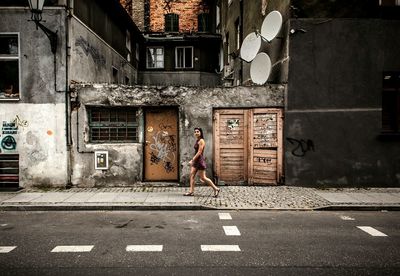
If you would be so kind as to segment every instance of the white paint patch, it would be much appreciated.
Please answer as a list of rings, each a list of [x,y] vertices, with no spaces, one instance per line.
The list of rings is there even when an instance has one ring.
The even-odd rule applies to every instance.
[[[131,252],[161,252],[163,249],[163,245],[129,245],[126,247],[126,251]]]
[[[204,251],[216,251],[220,252],[224,251],[229,252],[236,252],[241,251],[238,245],[201,245],[201,250]]]
[[[230,214],[228,213],[218,213],[220,221],[221,220],[232,220],[232,218]]]
[[[371,235],[372,236],[387,236],[387,235],[377,230],[372,227],[368,226],[358,226],[356,227],[367,233]]]
[[[0,224],[1,227],[4,227],[8,225],[9,224]]]
[[[90,252],[93,248],[94,247],[93,245],[89,245],[79,246],[73,245],[75,246],[58,246],[54,248],[51,252],[55,253],[64,252]]]
[[[0,246],[0,253],[8,253],[10,252],[16,248],[16,246]]]
[[[347,216],[341,216],[339,217],[343,220],[350,221],[354,221],[355,219],[351,217]]]
[[[240,236],[241,234],[237,227],[235,226],[223,226],[224,231],[227,236]]]

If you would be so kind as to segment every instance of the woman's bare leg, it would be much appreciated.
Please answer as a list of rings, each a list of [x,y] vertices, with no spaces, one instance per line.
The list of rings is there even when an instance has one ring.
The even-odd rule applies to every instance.
[[[194,167],[191,167],[190,178],[190,186],[189,193],[194,193],[195,183],[195,177],[198,170]]]
[[[219,188],[213,183],[211,179],[207,178],[205,174],[205,170],[198,170],[200,179],[206,183],[210,186],[211,186],[214,191],[215,192],[219,190]]]

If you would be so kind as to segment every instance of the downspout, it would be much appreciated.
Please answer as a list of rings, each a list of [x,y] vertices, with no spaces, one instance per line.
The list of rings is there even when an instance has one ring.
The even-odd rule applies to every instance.
[[[70,104],[69,75],[69,56],[70,58],[69,49],[70,51],[69,42],[69,34],[70,30],[69,28],[70,24],[69,23],[71,16],[71,11],[70,0],[66,0],[66,9],[65,28],[66,32],[65,39],[66,41],[65,46],[65,52],[66,50],[65,56],[66,60],[65,64],[66,68],[65,72],[66,72],[65,84],[66,88],[65,89],[65,108],[66,126],[65,124],[66,130],[66,136],[67,158],[67,180],[66,189],[72,188],[71,176],[72,172],[71,167],[71,143],[70,130],[71,126],[70,113],[71,115]]]

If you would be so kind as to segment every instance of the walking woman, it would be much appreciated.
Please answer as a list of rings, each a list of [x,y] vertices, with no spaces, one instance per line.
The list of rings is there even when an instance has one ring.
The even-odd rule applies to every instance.
[[[205,141],[203,135],[203,130],[197,126],[194,130],[194,135],[196,139],[196,142],[194,146],[195,152],[194,156],[189,163],[191,165],[190,182],[190,187],[189,191],[183,196],[194,196],[195,181],[195,177],[198,172],[200,180],[210,186],[214,191],[214,197],[218,197],[220,190],[209,178],[207,178],[205,173],[206,167],[206,163],[203,155],[205,147]]]

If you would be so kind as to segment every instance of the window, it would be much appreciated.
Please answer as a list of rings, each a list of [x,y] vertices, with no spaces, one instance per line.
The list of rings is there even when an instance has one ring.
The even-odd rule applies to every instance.
[[[119,70],[114,67],[112,67],[112,77],[113,81],[111,82],[114,84],[118,84],[119,82],[118,71]]]
[[[193,68],[193,47],[176,47],[176,68]]]
[[[236,48],[237,50],[240,49],[241,40],[240,25],[240,20],[238,17],[237,20],[235,22],[235,30],[236,44]]]
[[[127,61],[130,62],[131,60],[131,36],[129,31],[127,29],[126,32],[126,45],[127,57]]]
[[[382,131],[386,133],[386,132],[395,133],[400,133],[400,72],[385,72],[383,75],[383,80],[382,103]]]
[[[12,33],[2,33],[0,36],[0,99],[19,99],[20,92],[19,69],[19,35]]]
[[[164,49],[161,47],[148,47],[147,50],[147,68],[164,68]]]
[[[400,0],[379,0],[379,5],[382,6],[400,6]]]
[[[209,14],[207,13],[203,13],[198,15],[198,32],[208,32],[210,31],[209,24]]]
[[[107,142],[138,142],[138,113],[136,108],[116,108],[94,107],[89,109],[89,120],[90,138],[90,142],[96,143]]]
[[[167,14],[165,14],[165,32],[179,32],[179,15],[171,13]]]

